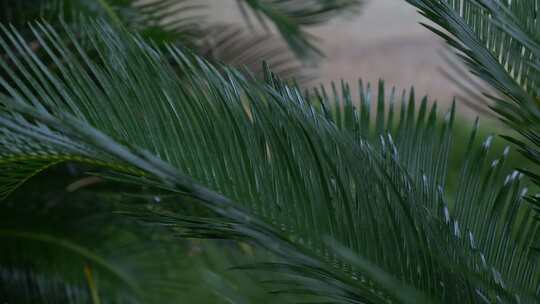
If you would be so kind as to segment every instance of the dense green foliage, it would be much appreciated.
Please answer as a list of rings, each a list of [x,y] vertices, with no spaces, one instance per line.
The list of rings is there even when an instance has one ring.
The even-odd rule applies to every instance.
[[[0,251],[0,300],[8,302],[143,303],[183,302],[222,303],[304,302],[327,303],[478,303],[535,303],[539,300],[540,272],[537,251],[539,231],[536,211],[538,198],[529,193],[530,182],[539,182],[536,167],[512,168],[507,164],[511,148],[492,153],[493,137],[479,138],[477,124],[468,137],[455,139],[455,105],[444,116],[425,98],[418,100],[413,90],[400,95],[380,82],[375,90],[360,82],[358,99],[352,96],[349,83],[309,89],[286,83],[266,67],[262,80],[229,66],[209,60],[187,48],[152,42],[139,32],[128,31],[120,14],[113,12],[113,19],[60,25],[38,22],[23,29],[3,28],[1,37],[0,116],[0,241],[6,250]],[[518,133],[509,138],[533,162],[539,163],[538,62],[534,24],[539,5],[533,0],[529,9],[496,1],[410,1],[454,36],[443,35],[462,53],[472,69],[508,98],[494,100],[493,109]],[[294,50],[311,48],[290,37],[296,33],[274,13],[283,10],[298,25],[311,24],[326,16],[326,9],[312,9],[315,2],[337,11],[348,1],[245,1],[245,5],[271,19]],[[448,173],[451,165],[461,168],[458,175]],[[487,10],[471,17],[471,8]],[[450,160],[456,151],[463,151],[462,157]],[[524,44],[506,46],[507,40]]]

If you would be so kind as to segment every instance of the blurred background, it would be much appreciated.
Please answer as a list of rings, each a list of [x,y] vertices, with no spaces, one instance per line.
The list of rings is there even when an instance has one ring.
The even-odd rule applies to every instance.
[[[379,79],[384,79],[389,86],[395,86],[398,92],[404,89],[408,90],[413,85],[418,95],[422,96],[426,94],[430,96],[430,100],[437,99],[442,109],[448,108],[454,96],[460,97],[467,94],[463,90],[441,72],[442,69],[454,75],[453,69],[449,67],[442,53],[449,54],[448,49],[443,41],[418,23],[428,21],[418,14],[412,6],[400,0],[368,0],[359,12],[335,18],[324,24],[307,28],[308,32],[319,38],[318,45],[325,56],[314,69],[315,80],[311,84],[316,85],[320,83],[327,85],[332,81],[345,80],[353,84],[360,78],[375,85]],[[234,0],[205,0],[211,8],[212,18],[229,22],[236,20],[240,24],[245,22],[238,9]],[[474,118],[479,112],[463,105],[457,108],[466,118]],[[461,68],[464,68],[456,58],[452,58],[453,62]]]

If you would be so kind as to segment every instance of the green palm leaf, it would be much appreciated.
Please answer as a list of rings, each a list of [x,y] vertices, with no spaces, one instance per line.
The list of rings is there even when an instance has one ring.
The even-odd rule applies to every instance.
[[[481,0],[459,1],[414,1],[409,2],[419,8],[422,13],[453,35],[452,37],[428,25],[427,26],[444,38],[459,51],[474,73],[486,80],[502,93],[506,98],[493,98],[496,103],[494,109],[504,121],[511,125],[534,145],[536,141],[534,135],[538,128],[540,119],[540,112],[537,99],[539,94],[538,71],[537,66],[540,54],[538,32],[536,19],[539,10],[533,1],[523,1],[507,3],[502,1]]]
[[[478,0],[458,1],[434,1],[412,0],[408,2],[419,8],[420,12],[450,33],[448,34],[429,26],[427,26],[444,38],[454,47],[462,53],[462,57],[474,73],[485,80],[501,93],[503,97],[489,97],[495,103],[490,107],[499,115],[500,119],[513,128],[520,136],[503,136],[516,145],[522,154],[533,162],[530,166],[522,168],[521,171],[530,176],[538,185],[537,172],[540,162],[540,106],[539,102],[540,90],[540,75],[538,65],[540,58],[540,42],[538,16],[539,10],[537,0],[519,1]],[[532,197],[528,200],[538,207],[540,203],[537,197]]]
[[[17,39],[17,32],[5,30],[4,51],[22,57],[14,69],[4,68],[9,77],[1,82],[8,95],[2,97],[3,112],[0,116],[0,125],[11,140],[0,146],[3,155],[51,154],[51,163],[58,155],[92,161],[95,166],[108,170],[103,175],[113,181],[145,185],[150,193],[166,193],[179,203],[201,206],[209,210],[208,215],[179,213],[166,206],[152,207],[145,211],[126,209],[131,216],[168,228],[174,233],[186,237],[238,239],[252,242],[281,258],[281,262],[259,263],[247,268],[280,272],[285,277],[274,282],[278,292],[310,294],[340,303],[493,301],[497,300],[535,302],[540,281],[537,256],[531,254],[528,243],[536,240],[538,226],[531,219],[529,206],[523,204],[524,192],[519,172],[505,176],[504,158],[489,165],[491,138],[478,146],[473,132],[460,180],[463,184],[454,199],[445,190],[454,108],[438,123],[436,106],[428,110],[427,98],[421,101],[417,115],[414,93],[404,94],[399,108],[385,98],[384,85],[379,84],[376,119],[371,118],[371,88],[360,86],[360,103],[353,102],[348,84],[343,83],[339,91],[335,88],[331,97],[322,89],[303,94],[298,88],[286,85],[268,71],[264,84],[224,66],[213,65],[188,52],[169,47],[166,52],[147,44],[139,38],[114,30],[105,24],[93,24],[86,31],[98,59],[93,60],[79,44],[75,35],[67,30],[73,48],[68,48],[49,25],[35,25],[34,34],[58,69],[56,74],[43,66],[38,58],[25,51],[24,42]],[[34,142],[30,152],[20,151],[23,142]]]

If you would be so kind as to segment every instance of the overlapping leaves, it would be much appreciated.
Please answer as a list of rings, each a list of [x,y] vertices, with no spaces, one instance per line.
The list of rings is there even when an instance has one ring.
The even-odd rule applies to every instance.
[[[407,1],[419,8],[422,13],[443,28],[448,34],[429,26],[435,32],[444,38],[461,53],[462,57],[474,73],[489,83],[501,93],[503,97],[490,97],[493,103],[491,107],[501,119],[515,130],[520,136],[503,135],[505,138],[516,145],[522,154],[532,161],[531,165],[520,168],[540,186],[537,170],[540,165],[540,108],[539,100],[540,92],[540,38],[538,34],[540,30],[538,19],[539,13],[538,1],[533,0],[517,1],[483,0],[439,1],[409,0]],[[527,199],[538,207],[540,203],[538,197],[532,196]]]
[[[8,95],[2,97],[3,112],[0,118],[4,140],[0,147],[2,160],[30,158],[38,154],[52,162],[79,160],[111,171],[107,176],[112,180],[146,185],[148,191],[164,191],[185,203],[198,204],[212,211],[213,216],[187,215],[173,212],[165,206],[130,214],[150,223],[161,224],[182,236],[238,239],[251,241],[281,257],[283,262],[257,264],[254,269],[280,272],[287,276],[275,282],[279,292],[298,292],[322,296],[334,302],[348,303],[393,301],[404,302],[506,300],[535,301],[539,281],[538,262],[527,246],[536,241],[537,225],[530,221],[530,208],[523,204],[524,191],[520,183],[521,175],[515,172],[504,179],[503,158],[490,164],[487,156],[491,138],[478,148],[472,137],[461,179],[462,185],[451,203],[446,203],[445,182],[454,110],[439,125],[435,106],[428,112],[427,100],[422,101],[416,115],[413,92],[399,109],[385,100],[382,83],[378,95],[376,119],[370,119],[371,90],[361,87],[360,104],[354,103],[346,83],[330,97],[322,90],[304,94],[267,72],[267,83],[260,83],[224,66],[216,67],[185,51],[169,48],[166,56],[140,39],[114,30],[104,24],[94,24],[86,30],[98,61],[91,59],[72,33],[67,31],[72,48],[68,48],[53,29],[46,25],[36,25],[33,32],[58,70],[52,71],[44,66],[15,31],[4,30],[3,51],[13,54],[15,68],[3,64],[8,77],[1,82]],[[10,182],[27,169],[23,160],[19,166],[11,166]],[[163,58],[174,58],[173,64]],[[24,142],[36,143],[27,147]]]

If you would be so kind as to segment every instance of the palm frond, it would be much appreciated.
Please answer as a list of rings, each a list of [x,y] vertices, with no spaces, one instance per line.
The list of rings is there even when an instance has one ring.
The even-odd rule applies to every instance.
[[[285,1],[275,0],[236,0],[249,24],[253,16],[266,28],[266,24],[269,20],[293,50],[302,57],[309,56],[321,53],[312,42],[312,37],[305,32],[303,27],[323,23],[331,18],[344,12],[349,13],[357,11],[364,0],[313,0],[305,1],[289,0]],[[251,9],[251,15],[247,8]]]
[[[494,90],[491,86],[481,79],[470,73],[467,67],[462,64],[462,60],[453,53],[453,49],[449,46],[439,53],[445,64],[445,68],[439,66],[438,70],[441,74],[444,77],[455,85],[459,90],[455,97],[458,103],[463,103],[470,108],[484,117],[496,117],[496,114],[489,110],[490,98],[486,96],[497,96],[498,92]]]
[[[126,0],[77,0],[73,1],[59,0],[37,0],[20,2],[8,0],[1,3],[2,13],[2,20],[7,24],[11,24],[23,31],[28,23],[36,20],[45,19],[57,28],[61,27],[60,22],[75,25],[89,18],[98,18],[110,21],[118,26],[127,28],[157,42],[181,43],[187,46],[195,46],[194,42],[199,38],[203,27],[199,25],[203,17],[205,6],[192,1],[180,0],[154,0],[150,1]]]
[[[483,0],[451,1],[434,1],[412,0],[408,2],[419,8],[423,14],[449,32],[451,36],[429,25],[425,25],[444,38],[453,46],[462,53],[462,57],[474,72],[493,86],[508,98],[496,99],[495,111],[500,114],[503,120],[516,128],[521,128],[526,133],[535,131],[538,127],[540,119],[540,112],[537,100],[538,96],[538,72],[534,67],[538,61],[539,50],[538,36],[534,32],[538,10],[533,1],[512,2]]]
[[[118,210],[142,208],[169,203],[166,196],[150,196],[133,187],[125,188],[96,176],[85,176],[72,170],[65,171],[64,166],[54,166],[29,181],[3,202],[1,209],[0,240],[4,249],[0,253],[0,300],[12,303],[100,303],[119,302],[142,303],[161,303],[165,302],[184,303],[200,302],[205,303],[272,303],[276,301],[290,303],[300,301],[294,296],[269,295],[257,282],[263,278],[256,274],[229,270],[232,266],[263,258],[268,261],[274,258],[256,251],[248,246],[222,242],[198,242],[173,238],[164,230],[142,225],[122,215]],[[195,208],[174,204],[174,211],[182,213]],[[272,276],[266,275],[264,279],[271,280]]]
[[[474,73],[489,83],[502,94],[502,97],[489,96],[494,105],[490,106],[504,122],[513,128],[520,136],[504,136],[517,146],[521,153],[532,161],[532,167],[520,169],[535,180],[535,172],[540,164],[540,106],[539,102],[540,90],[540,76],[538,65],[540,59],[539,14],[538,2],[534,0],[520,1],[478,0],[440,1],[406,0],[417,7],[424,15],[443,28],[448,34],[427,25],[436,33],[447,40],[449,44],[462,53],[462,57]],[[530,201],[536,205],[540,204],[539,198],[531,197]]]
[[[538,60],[537,56],[538,50],[532,46],[521,43],[517,36],[523,36],[500,26],[510,24],[508,19],[509,9],[502,1],[472,0],[462,1],[433,1],[413,0],[408,2],[419,8],[422,14],[432,20],[450,33],[452,37],[428,25],[427,26],[447,40],[453,46],[463,53],[467,62],[473,71],[486,80],[505,95],[511,97],[513,101],[531,113],[537,115],[534,99],[537,94],[538,87],[537,76],[531,66]],[[515,106],[508,102],[504,109],[510,114],[522,114]],[[522,20],[529,20],[532,16],[524,15]],[[529,10],[526,14],[535,14],[535,9]]]
[[[210,60],[241,68],[245,68],[256,75],[262,75],[260,61],[265,61],[272,66],[273,70],[281,76],[304,83],[309,80],[304,62],[306,55],[313,46],[308,43],[308,36],[300,29],[308,24],[300,20],[283,18],[275,15],[273,21],[278,24],[279,32],[284,39],[277,35],[268,31],[253,30],[249,31],[243,27],[232,23],[222,23],[214,22],[204,15],[206,6],[197,4],[198,1],[158,0],[147,2],[135,2],[133,6],[140,16],[139,19],[129,15],[122,19],[128,28],[138,30],[143,36],[158,42],[181,44],[194,50],[199,54]],[[311,13],[314,15],[322,15],[324,11],[329,15],[336,15],[347,7],[352,7],[354,1],[348,4],[337,4],[332,3],[308,6],[314,9],[320,6],[318,10]],[[272,6],[273,14],[285,14],[290,5],[285,5],[281,3],[278,8]],[[263,8],[257,9],[268,12],[270,3],[265,3]],[[294,44],[290,41],[304,41],[303,45],[298,42]],[[298,27],[294,31],[291,27]]]
[[[26,25],[30,22],[37,20],[45,19],[57,29],[68,24],[74,28],[90,19],[99,18],[113,22],[118,27],[128,29],[157,44],[172,43],[193,49],[206,58],[240,67],[247,68],[253,73],[260,73],[260,63],[254,64],[254,56],[260,56],[256,59],[269,61],[276,72],[282,72],[281,76],[295,78],[300,81],[307,76],[304,68],[303,59],[296,56],[294,52],[276,34],[247,31],[241,27],[214,22],[205,16],[208,8],[196,1],[172,0],[134,1],[113,0],[97,1],[78,0],[74,1],[56,0],[38,0],[25,3],[13,2],[9,1],[0,4],[3,13],[2,20],[19,29],[22,36],[28,38],[33,36]],[[40,44],[34,41],[32,48],[40,50]],[[2,58],[8,59],[5,54],[1,54]]]
[[[427,97],[421,101],[417,115],[414,92],[402,94],[400,109],[386,98],[383,83],[379,85],[376,117],[371,119],[371,88],[360,85],[360,102],[354,102],[346,82],[329,95],[324,89],[303,93],[296,87],[287,85],[267,70],[264,84],[229,68],[210,64],[199,57],[172,47],[164,51],[149,45],[140,39],[101,24],[89,25],[88,36],[99,59],[93,61],[79,44],[74,34],[67,29],[73,48],[67,48],[51,26],[37,24],[32,31],[60,70],[57,77],[25,49],[23,40],[3,41],[4,51],[22,56],[15,69],[5,68],[9,78],[0,82],[8,94],[1,99],[4,110],[0,116],[0,125],[13,140],[0,148],[4,155],[27,155],[17,142],[39,142],[31,153],[86,159],[111,172],[103,174],[112,180],[145,185],[149,191],[164,191],[179,202],[202,206],[212,213],[187,215],[159,206],[142,212],[141,220],[164,226],[181,236],[248,240],[281,257],[285,262],[254,264],[255,269],[281,272],[285,278],[276,281],[277,292],[300,293],[323,297],[337,303],[382,302],[471,302],[519,299],[523,303],[536,301],[540,279],[537,256],[531,254],[528,244],[536,241],[538,225],[530,220],[530,206],[523,204],[524,192],[519,172],[505,177],[502,160],[490,165],[490,137],[478,147],[473,131],[461,179],[463,184],[454,199],[445,192],[448,155],[452,145],[453,108],[438,124],[436,105],[428,109]],[[17,36],[16,31],[4,30],[6,37]],[[482,214],[481,220],[471,218],[468,214]]]
[[[293,80],[305,85],[313,78],[312,74],[313,70],[306,65],[288,48],[286,44],[275,35],[269,34],[260,34],[246,31],[244,28],[225,24],[220,24],[206,30],[204,36],[201,40],[197,53],[210,60],[221,63],[225,63],[230,66],[245,70],[260,78],[264,76],[261,61],[265,61],[272,70],[283,78]]]
[[[206,54],[205,58],[235,66],[247,67],[251,73],[260,73],[260,63],[254,64],[254,55],[260,56],[257,59],[269,62],[276,73],[280,73],[281,77],[294,78],[301,83],[305,83],[310,76],[306,72],[305,60],[315,53],[320,53],[313,44],[315,38],[305,32],[305,27],[321,23],[340,14],[357,12],[362,0],[302,1],[238,1],[239,7],[248,21],[254,14],[263,25],[269,22],[276,28],[277,32],[261,28],[248,30],[231,22],[221,24],[206,16],[208,7],[199,1],[185,0],[153,0],[149,1],[131,0],[102,0],[98,1],[80,0],[71,1],[59,0],[34,0],[23,4],[18,1],[8,1],[0,4],[2,20],[15,26],[26,37],[33,37],[25,25],[29,22],[45,19],[57,28],[61,27],[60,23],[67,23],[75,26],[90,18],[100,18],[110,21],[120,27],[125,28],[157,43],[175,43],[195,50],[200,54]],[[225,44],[230,46],[232,42],[237,43],[232,47],[221,47]],[[231,41],[223,41],[227,37]],[[250,13],[246,13],[247,6]]]

